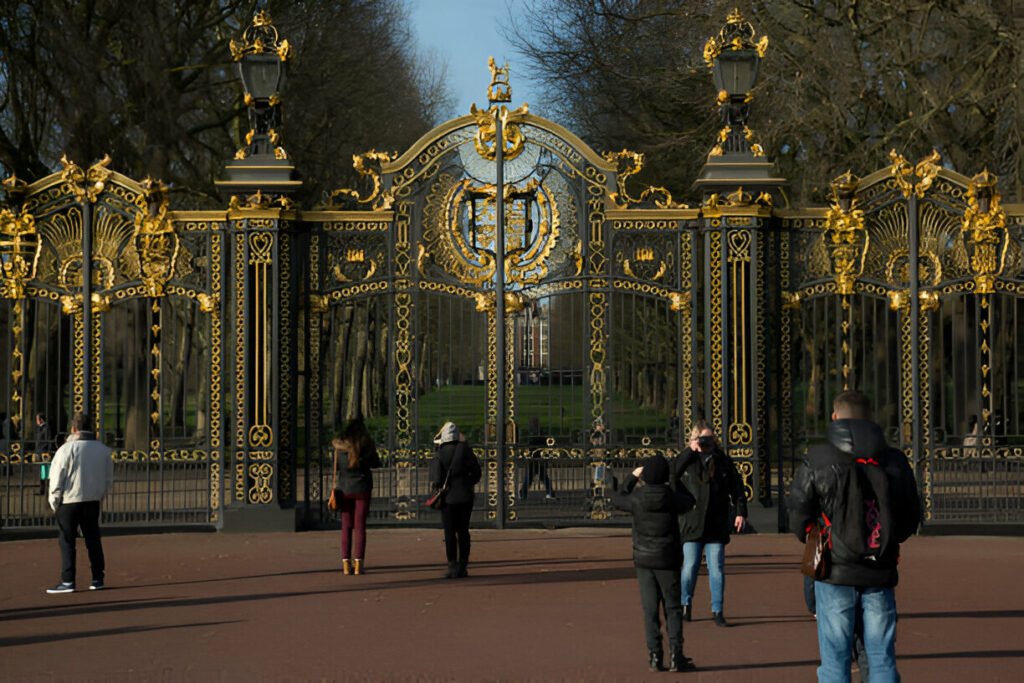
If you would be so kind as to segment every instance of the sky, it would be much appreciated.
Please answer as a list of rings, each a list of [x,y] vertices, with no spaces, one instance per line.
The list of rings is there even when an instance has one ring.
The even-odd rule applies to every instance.
[[[487,58],[493,55],[498,66],[509,63],[513,108],[527,102],[535,112],[536,99],[525,76],[522,58],[517,69],[517,54],[501,35],[498,24],[507,20],[509,6],[514,11],[522,7],[522,0],[409,0],[412,25],[423,53],[434,51],[447,62],[450,89],[454,97],[454,111],[450,112],[452,117],[468,114],[471,104],[487,108],[487,88],[490,82]]]

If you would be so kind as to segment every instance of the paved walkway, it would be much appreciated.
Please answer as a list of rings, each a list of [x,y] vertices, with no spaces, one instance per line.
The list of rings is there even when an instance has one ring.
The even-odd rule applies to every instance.
[[[43,591],[58,580],[59,556],[56,539],[0,542],[0,681],[479,681],[813,681],[817,657],[814,621],[804,612],[798,563],[799,544],[790,537],[765,534],[738,537],[728,549],[726,613],[734,627],[718,629],[710,620],[706,579],[699,582],[695,621],[685,626],[686,650],[701,670],[690,674],[647,673],[639,603],[627,530],[475,530],[471,578],[461,581],[441,581],[441,531],[430,529],[370,530],[368,575],[344,578],[338,570],[336,533],[240,535],[174,534],[106,538],[109,590],[50,596]],[[905,547],[900,589],[899,665],[905,681],[1024,681],[1024,538],[937,537],[912,539]],[[84,547],[79,554],[79,586],[89,584]]]

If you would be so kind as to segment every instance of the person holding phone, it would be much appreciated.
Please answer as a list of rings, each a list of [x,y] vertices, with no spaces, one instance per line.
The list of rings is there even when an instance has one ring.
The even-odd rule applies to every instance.
[[[680,530],[683,543],[683,565],[681,573],[683,617],[687,622],[692,620],[692,601],[702,554],[705,558],[709,577],[712,615],[717,626],[728,627],[724,614],[724,548],[729,542],[731,532],[741,532],[746,526],[747,509],[743,481],[732,460],[719,446],[713,431],[705,421],[699,420],[692,430],[688,447],[672,462],[671,483],[676,490],[683,488],[695,496],[696,504],[692,509],[679,517]]]

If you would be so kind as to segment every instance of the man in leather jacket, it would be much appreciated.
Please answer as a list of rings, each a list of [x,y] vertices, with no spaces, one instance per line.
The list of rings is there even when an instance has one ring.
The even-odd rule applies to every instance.
[[[862,616],[864,644],[872,681],[899,681],[895,658],[896,607],[893,592],[898,580],[896,563],[899,545],[915,532],[920,521],[921,507],[914,475],[904,454],[888,445],[879,425],[872,421],[869,399],[858,391],[845,391],[836,396],[827,443],[813,446],[794,477],[789,502],[790,527],[803,543],[811,525],[821,520],[830,525],[831,569],[827,579],[814,582],[821,667],[817,670],[819,681],[849,681],[856,616]],[[856,493],[857,468],[877,467],[885,474],[886,490],[870,501]],[[880,505],[884,497],[886,512],[877,519],[885,519],[890,528],[883,530],[864,506],[870,503]],[[886,551],[872,552],[873,544],[884,533]],[[847,541],[854,536],[869,539],[868,547]],[[862,509],[850,509],[852,499]]]

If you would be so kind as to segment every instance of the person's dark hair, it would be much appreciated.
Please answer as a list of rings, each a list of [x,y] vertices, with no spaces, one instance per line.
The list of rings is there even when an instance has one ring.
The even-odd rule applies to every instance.
[[[869,398],[861,392],[853,390],[844,391],[837,395],[834,401],[833,408],[835,414],[838,419],[858,419],[869,420],[873,417]]]
[[[71,422],[71,426],[73,430],[82,431],[91,431],[91,419],[88,413],[82,412],[75,412],[72,417]]]
[[[358,467],[360,458],[362,454],[370,451],[373,446],[373,441],[361,417],[357,417],[350,421],[341,435],[341,439],[348,442],[349,446],[348,463],[349,469],[354,469]]]
[[[46,418],[44,414],[40,412],[35,415],[35,418],[40,421],[45,422],[46,422]]]

